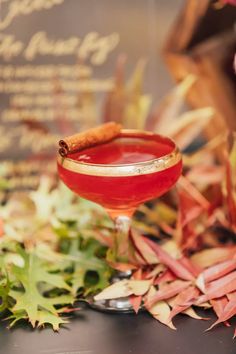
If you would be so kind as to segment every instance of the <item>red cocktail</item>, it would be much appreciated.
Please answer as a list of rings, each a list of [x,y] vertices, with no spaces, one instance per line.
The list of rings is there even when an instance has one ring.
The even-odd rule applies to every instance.
[[[132,130],[121,130],[121,133],[111,141],[84,149],[78,152],[74,152],[64,157],[58,154],[58,169],[59,175],[63,182],[72,190],[82,197],[102,205],[107,211],[115,223],[117,232],[114,242],[113,253],[117,260],[122,261],[127,261],[129,256],[129,241],[130,219],[133,213],[140,204],[144,202],[160,196],[166,192],[175,184],[181,173],[182,167],[182,163],[181,156],[173,141],[168,138],[148,132]],[[126,311],[130,309],[130,303],[126,303],[118,302],[111,304],[99,304],[98,307],[111,310]]]
[[[158,197],[170,189],[176,182],[181,172],[182,164],[180,155],[173,142],[169,139],[152,133],[123,130],[120,136],[110,142],[95,146],[76,153],[71,154],[66,158],[58,157],[58,168],[60,177],[68,187],[82,197],[95,202],[103,206],[114,217],[118,215],[131,215],[140,204],[151,199]]]

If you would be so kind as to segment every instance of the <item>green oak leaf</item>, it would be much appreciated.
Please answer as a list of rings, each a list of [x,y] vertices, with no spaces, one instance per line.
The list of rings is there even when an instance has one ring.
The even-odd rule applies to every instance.
[[[73,303],[73,297],[69,292],[69,294],[52,297],[46,297],[39,285],[42,283],[50,284],[59,289],[70,291],[71,289],[64,280],[62,274],[50,274],[45,268],[45,263],[33,253],[26,253],[23,249],[19,249],[20,254],[24,260],[24,266],[20,267],[15,265],[12,266],[11,271],[15,278],[17,284],[20,284],[23,288],[23,290],[15,290],[11,289],[10,296],[15,300],[15,304],[10,310],[15,314],[24,311],[27,315],[33,327],[43,319],[39,317],[39,311],[43,310],[57,316],[58,311],[54,305],[60,305]]]
[[[42,327],[46,324],[48,324],[52,325],[54,331],[58,331],[60,326],[60,325],[68,323],[69,322],[58,315],[53,314],[47,311],[41,310],[39,310],[38,313],[38,327]]]
[[[72,276],[72,288],[74,293],[80,288],[86,287],[86,293],[97,290],[98,289],[102,289],[109,285],[109,281],[110,273],[110,269],[106,263],[102,259],[98,258],[95,254],[99,246],[99,245],[95,240],[91,240],[84,245],[82,249],[79,246],[79,240],[72,240],[70,246],[69,252],[68,254],[73,257],[74,261],[74,270]],[[89,272],[97,274],[97,281],[89,283],[88,276],[86,281],[86,276]]]
[[[8,308],[9,304],[9,298],[10,284],[8,279],[6,278],[4,278],[0,280],[0,313],[4,311],[4,310]]]

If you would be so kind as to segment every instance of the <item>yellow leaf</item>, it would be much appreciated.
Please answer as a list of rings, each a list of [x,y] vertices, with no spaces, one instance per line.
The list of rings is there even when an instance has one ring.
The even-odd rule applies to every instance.
[[[132,294],[137,295],[135,296],[143,295],[149,290],[151,283],[151,281],[149,280],[132,280],[128,281],[128,286],[132,292]]]
[[[151,313],[153,317],[162,323],[166,325],[172,329],[176,329],[172,322],[169,318],[170,318],[170,313],[171,311],[169,306],[166,301],[160,301],[156,303],[151,307],[147,310]],[[148,293],[147,300],[151,298],[155,295],[156,291],[154,287],[151,287]]]
[[[115,283],[111,285],[94,297],[95,300],[100,300],[113,299],[122,297],[126,297],[131,295],[135,295],[137,296],[145,294],[148,290],[151,284],[150,280],[129,280],[125,279]]]
[[[204,319],[204,318],[200,316],[196,313],[192,307],[189,307],[189,308],[182,312],[183,313],[187,315],[192,318],[202,320],[200,319]]]
[[[180,250],[176,242],[172,240],[171,240],[164,242],[161,246],[167,253],[175,259],[181,258],[182,255]]]
[[[195,282],[196,286],[204,293],[206,292],[205,289],[206,291],[205,287],[205,283],[203,274],[201,272],[197,278]]]

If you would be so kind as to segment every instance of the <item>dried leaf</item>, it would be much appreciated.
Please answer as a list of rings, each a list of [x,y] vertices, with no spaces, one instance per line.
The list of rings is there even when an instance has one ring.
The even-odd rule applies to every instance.
[[[122,297],[127,297],[131,295],[144,295],[148,290],[151,284],[152,283],[148,280],[129,280],[125,279],[117,282],[104,289],[104,290],[94,297],[95,300],[99,300],[114,299]]]
[[[189,182],[201,188],[209,186],[209,185],[218,184],[223,180],[224,174],[224,170],[223,166],[218,166],[206,164],[206,165],[202,163],[194,166],[187,172],[186,176]]]
[[[154,285],[158,285],[166,282],[172,281],[177,279],[177,278],[170,270],[166,270],[156,278],[154,282]]]
[[[183,113],[173,125],[169,126],[168,132],[168,136],[172,137],[176,142],[180,149],[184,149],[200,134],[203,129],[207,126],[214,115],[214,110],[210,107],[203,108],[197,109]]]
[[[228,155],[226,155],[225,158],[226,175],[225,186],[226,202],[228,210],[228,217],[230,222],[232,226],[236,228],[236,198],[234,181],[234,177],[235,171],[233,171],[233,167],[230,163]]]
[[[211,303],[215,313],[216,313],[217,317],[219,318],[223,313],[224,309],[228,302],[227,297],[225,296],[222,297],[217,299],[214,299],[210,300],[210,304]]]
[[[130,295],[129,298],[129,300],[132,306],[135,313],[138,314],[139,311],[141,306],[142,300],[142,296]]]
[[[146,278],[147,279],[155,278],[156,277],[165,270],[165,266],[161,264],[158,264],[158,265],[154,267],[154,269],[147,273]]]
[[[191,258],[191,260],[193,264],[200,267],[205,268],[212,266],[218,263],[226,261],[231,258],[235,256],[236,252],[236,247],[215,247],[217,248],[206,249],[194,254]]]
[[[158,257],[162,263],[168,267],[175,275],[181,279],[188,280],[193,280],[193,276],[179,261],[174,259],[158,245],[152,241],[146,238],[143,238],[146,243],[151,247]]]
[[[142,295],[130,295],[129,299],[136,314],[137,314],[141,306],[142,300]],[[140,268],[135,272],[133,273],[132,278],[132,279],[137,280],[141,280],[142,278],[142,269]]]
[[[150,296],[146,302],[145,305],[147,308],[152,307],[152,305],[162,300],[166,300],[176,295],[180,292],[187,288],[191,283],[188,281],[176,280],[171,283],[163,285],[163,287],[157,291],[153,297]]]
[[[183,176],[182,175],[178,181],[178,184],[182,187],[194,201],[202,207],[202,208],[207,210],[210,206],[210,204],[208,200],[202,195],[194,185],[190,183],[190,181],[185,177]]]
[[[204,280],[206,283],[214,280],[220,278],[225,275],[236,269],[236,257],[235,259],[229,260],[226,261],[213,266],[208,268],[209,269],[204,270],[202,274],[203,274]]]
[[[149,307],[147,307],[148,312],[150,312],[154,318],[155,318],[172,329],[176,329],[172,322],[169,318],[170,314],[170,308],[166,301],[158,301],[157,303]],[[149,302],[150,299],[154,297],[156,292],[154,287],[151,287],[148,293],[146,301]]]
[[[199,320],[209,320],[209,318],[207,318],[200,316],[196,313],[192,307],[189,307],[189,308],[183,311],[182,313],[187,315],[192,318]]]
[[[145,241],[143,238],[143,237],[133,230],[131,234],[131,236],[135,246],[137,249],[139,253],[146,262],[146,263],[151,264],[156,264],[160,262],[158,257],[154,251],[152,249]]]
[[[227,296],[228,300],[236,300],[236,291],[230,293],[228,293]]]
[[[171,319],[179,313],[180,313],[188,309],[194,302],[197,297],[198,297],[199,293],[198,288],[197,290],[194,286],[190,286],[179,293],[175,298],[171,305],[172,307],[172,309],[170,315],[170,319]]]
[[[199,304],[206,301],[213,299],[219,298],[227,294],[236,290],[236,271],[233,272],[224,276],[219,279],[213,281],[207,285],[206,289],[205,294],[198,298],[197,302],[195,303]]]
[[[224,308],[223,311],[216,322],[215,322],[206,330],[209,330],[216,326],[218,324],[226,321],[232,317],[236,315],[236,301],[234,300],[232,300],[228,302]]]
[[[189,75],[175,87],[171,90],[169,94],[166,95],[158,105],[154,108],[153,113],[152,111],[148,120],[148,129],[152,131],[157,131],[160,133],[168,134],[168,128],[175,124],[177,118],[184,104],[184,100],[187,93],[190,88],[194,83],[196,81],[196,77],[193,75]]]

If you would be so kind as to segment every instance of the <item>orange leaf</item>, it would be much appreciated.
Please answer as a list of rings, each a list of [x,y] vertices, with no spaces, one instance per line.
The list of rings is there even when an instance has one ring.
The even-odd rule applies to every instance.
[[[232,300],[228,302],[228,303],[224,308],[223,312],[222,313],[219,317],[217,321],[212,324],[207,330],[209,330],[216,326],[218,324],[226,321],[235,315],[236,315],[236,301],[234,300]]]
[[[216,314],[218,318],[222,315],[223,312],[226,305],[227,305],[228,301],[226,296],[223,296],[223,297],[216,299],[214,299],[210,300],[211,305],[212,304],[214,311]]]
[[[137,314],[141,306],[142,298],[142,296],[141,295],[137,296],[133,295],[130,295],[129,299],[135,313]]]
[[[166,265],[176,276],[184,280],[193,280],[194,278],[192,274],[189,270],[182,265],[179,261],[173,258],[158,245],[152,241],[148,239],[143,237],[143,238],[147,244],[151,247],[158,257],[162,263]]]
[[[153,297],[149,297],[148,300],[146,300],[145,306],[148,308],[152,307],[152,305],[159,301],[164,300],[171,298],[176,295],[180,292],[187,288],[190,284],[190,282],[188,281],[176,280],[169,284],[165,284],[162,289],[160,289],[157,291]]]
[[[206,268],[221,262],[223,262],[230,259],[236,255],[236,247],[215,247],[217,248],[206,249],[202,251],[195,254],[191,257],[191,261],[192,261],[194,265],[204,268]]]
[[[150,307],[147,308],[148,312],[150,312],[155,319],[166,325],[172,329],[176,329],[173,324],[171,320],[169,319],[170,313],[170,308],[166,301],[159,301],[158,302]],[[156,292],[154,287],[151,287],[147,295],[147,301],[152,298],[155,294]]]
[[[206,288],[206,294],[202,296],[198,299],[196,303],[199,304],[206,301],[213,299],[219,298],[227,294],[236,290],[236,271],[233,272],[225,276],[210,283],[208,285]]]
[[[142,295],[137,295],[139,296],[134,295],[130,295],[129,299],[132,306],[136,314],[137,314],[140,308],[142,300]],[[141,280],[142,278],[142,269],[140,268],[135,272],[133,273],[132,278],[132,279],[137,280]]]
[[[220,278],[226,274],[227,274],[235,269],[236,269],[236,259],[232,259],[218,264],[211,267],[203,271],[203,275],[205,282],[209,282],[214,280]]]
[[[155,279],[154,284],[155,285],[156,285],[166,282],[172,281],[177,279],[175,275],[169,270],[166,270],[165,272]]]
[[[174,300],[171,305],[172,305],[172,309],[170,315],[170,319],[171,319],[179,313],[180,313],[186,310],[192,305],[199,294],[199,290],[196,288],[192,286],[190,286],[179,293]]]
[[[113,284],[106,288],[101,292],[94,297],[95,300],[100,300],[113,299],[121,297],[126,297],[134,294],[135,295],[140,296],[138,295],[143,295],[149,290],[151,283],[149,280],[130,280],[124,279]]]
[[[136,232],[134,231],[132,231],[131,236],[135,246],[139,253],[145,261],[146,263],[151,264],[155,264],[160,263],[159,259],[155,252],[152,249],[145,241],[145,239]]]

